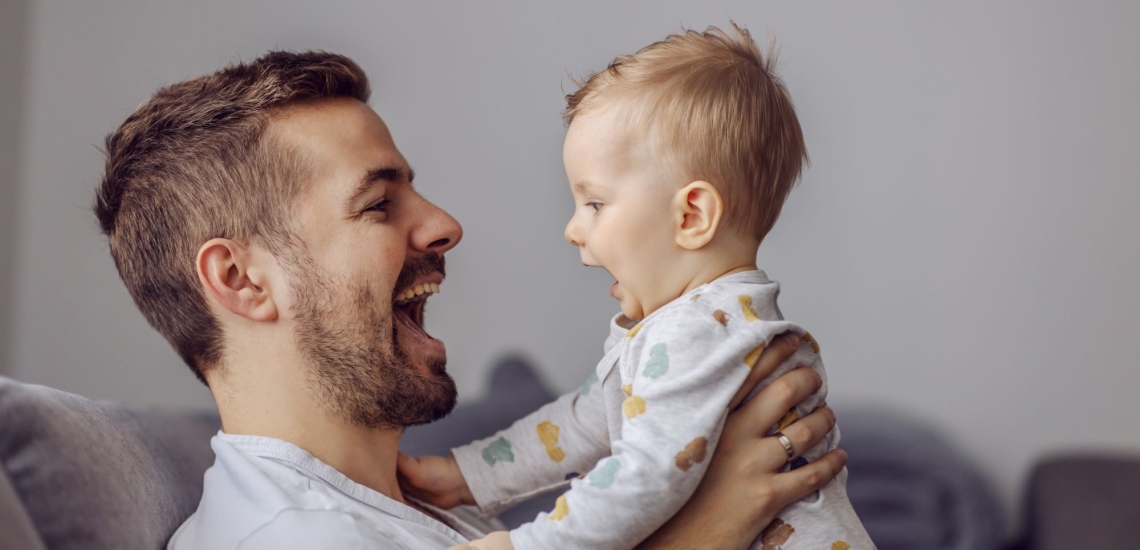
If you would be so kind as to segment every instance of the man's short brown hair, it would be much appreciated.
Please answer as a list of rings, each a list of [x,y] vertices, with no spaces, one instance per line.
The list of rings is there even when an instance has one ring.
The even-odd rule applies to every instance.
[[[725,223],[742,234],[762,240],[774,225],[787,196],[802,171],[807,155],[802,132],[787,88],[774,72],[775,57],[773,48],[764,57],[748,31],[733,23],[734,37],[713,26],[704,32],[688,30],[647,46],[636,53],[618,57],[604,70],[591,76],[567,98],[566,123],[585,113],[610,108],[624,109],[631,130],[648,139],[654,153],[671,161],[671,168],[690,181],[707,180],[723,195],[726,204]]]
[[[323,52],[271,52],[251,62],[232,65],[218,72],[161,88],[106,139],[106,170],[96,196],[94,209],[122,280],[147,321],[162,334],[204,384],[204,372],[220,363],[225,348],[222,328],[210,311],[197,275],[195,263],[199,247],[212,237],[263,245],[276,253],[292,242],[289,215],[292,199],[303,185],[307,171],[295,152],[265,135],[271,118],[285,108],[306,102],[342,97],[367,102],[370,94],[368,79],[360,67],[347,57]]]

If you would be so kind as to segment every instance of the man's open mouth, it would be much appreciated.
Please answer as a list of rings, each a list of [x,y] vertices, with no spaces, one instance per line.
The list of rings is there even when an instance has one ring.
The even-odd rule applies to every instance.
[[[414,332],[426,338],[432,338],[423,328],[425,304],[428,297],[440,292],[440,286],[436,283],[426,282],[411,286],[398,294],[393,304],[393,310],[398,320],[402,322]]]

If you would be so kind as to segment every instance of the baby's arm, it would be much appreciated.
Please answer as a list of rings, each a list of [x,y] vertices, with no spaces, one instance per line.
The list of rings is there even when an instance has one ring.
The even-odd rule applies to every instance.
[[[484,513],[493,514],[534,496],[562,486],[581,472],[585,472],[610,451],[601,384],[592,374],[581,389],[564,395],[492,436],[452,450],[456,462],[477,504]]]
[[[653,532],[684,505],[705,472],[727,413],[727,406],[770,338],[792,327],[789,323],[756,323],[749,325],[726,326],[703,304],[683,305],[663,310],[634,332],[634,337],[617,368],[634,370],[623,407],[622,441],[613,442],[613,456],[601,460],[586,478],[573,481],[569,492],[561,497],[554,511],[511,532],[512,543],[517,550],[537,548],[632,548]]]

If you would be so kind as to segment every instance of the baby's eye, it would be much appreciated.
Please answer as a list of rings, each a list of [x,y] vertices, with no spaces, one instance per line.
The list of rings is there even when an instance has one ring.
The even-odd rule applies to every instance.
[[[601,210],[602,204],[597,202],[589,202],[585,204],[587,205],[586,206],[592,209],[595,213]]]

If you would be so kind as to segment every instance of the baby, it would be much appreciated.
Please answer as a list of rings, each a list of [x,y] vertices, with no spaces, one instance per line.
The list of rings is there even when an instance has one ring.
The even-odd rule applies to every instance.
[[[734,25],[734,37],[712,26],[707,32],[685,31],[614,61],[567,98],[564,164],[577,208],[564,233],[586,265],[604,267],[616,280],[610,294],[620,302],[621,313],[612,320],[602,359],[581,390],[565,395],[489,438],[453,450],[452,458],[430,457],[400,461],[403,480],[413,492],[443,507],[474,503],[490,515],[540,493],[570,485],[553,510],[509,533],[494,533],[471,544],[479,548],[547,549],[560,548],[632,549],[667,521],[693,494],[715,448],[733,396],[771,339],[789,330],[801,336],[801,349],[755,389],[800,364],[824,374],[819,345],[804,329],[785,321],[775,301],[781,288],[754,265],[759,245],[772,227],[807,158],[802,133],[787,90],[773,73],[774,55],[763,56],[747,31]],[[845,495],[846,471],[817,493],[784,509],[752,547],[765,549],[871,549],[873,545]],[[836,429],[811,449],[795,449],[782,437],[792,470],[837,447],[840,432]],[[824,403],[826,383],[819,393],[789,413],[773,433]]]

